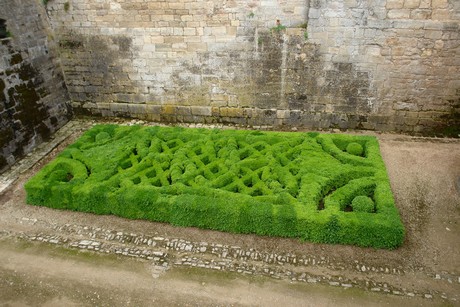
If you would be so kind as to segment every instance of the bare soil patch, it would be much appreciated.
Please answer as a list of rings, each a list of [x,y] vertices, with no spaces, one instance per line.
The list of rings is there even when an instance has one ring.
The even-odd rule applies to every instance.
[[[174,306],[351,306],[428,306],[434,302],[440,304],[442,300],[428,301],[421,298],[389,297],[357,289],[332,288],[327,286],[315,284],[299,284],[269,279],[265,277],[250,277],[232,273],[206,271],[195,269],[173,268],[157,279],[151,277],[149,263],[123,257],[116,257],[91,253],[77,253],[59,247],[43,244],[6,241],[0,241],[0,256],[3,260],[0,266],[0,304],[8,306]]]

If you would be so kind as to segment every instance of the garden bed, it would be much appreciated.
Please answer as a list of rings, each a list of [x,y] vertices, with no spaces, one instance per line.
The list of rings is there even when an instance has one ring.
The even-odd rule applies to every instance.
[[[27,200],[30,204],[102,214],[112,214],[128,218],[165,222],[182,226],[193,226],[231,232],[298,238],[315,242],[350,244],[392,249],[398,247],[404,240],[404,229],[395,205],[384,163],[380,155],[378,143],[374,137],[327,134],[247,131],[105,125],[98,125],[89,130],[78,140],[66,149],[26,184]]]

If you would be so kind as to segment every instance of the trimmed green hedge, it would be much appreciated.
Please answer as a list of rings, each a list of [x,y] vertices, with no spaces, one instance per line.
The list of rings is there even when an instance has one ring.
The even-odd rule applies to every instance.
[[[361,144],[354,142],[352,142],[348,144],[346,148],[346,151],[350,154],[358,156],[362,156],[364,150]]]
[[[374,203],[372,199],[370,197],[361,195],[362,196],[356,196],[353,200],[351,206],[354,212],[366,212],[370,213],[374,212]]]
[[[105,125],[98,125],[89,130],[25,184],[29,204],[101,214],[112,214],[132,219],[143,219],[231,232],[298,238],[314,242],[336,243],[392,249],[401,245],[404,238],[404,228],[394,201],[385,167],[380,155],[378,143],[375,137],[326,134],[220,130]],[[361,202],[372,203],[372,210],[362,208]],[[350,146],[362,149],[360,153],[350,150]]]

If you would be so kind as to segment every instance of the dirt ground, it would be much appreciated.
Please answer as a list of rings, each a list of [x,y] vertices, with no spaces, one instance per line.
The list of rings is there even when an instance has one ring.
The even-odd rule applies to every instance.
[[[155,280],[150,273],[149,263],[124,257],[76,252],[53,246],[20,242],[0,241],[0,257],[2,261],[0,265],[0,306],[7,306],[174,306],[342,306],[416,306],[431,305],[433,301],[428,302],[421,298],[412,298],[393,296],[385,296],[357,289],[343,289],[313,284],[299,284],[273,280],[263,277],[248,277],[233,273],[212,272],[195,269],[173,268]],[[434,303],[441,304],[437,299]]]
[[[39,305],[51,306],[64,305],[122,305],[130,304],[137,305],[266,305],[296,304],[322,306],[345,305],[403,305],[456,305],[460,299],[460,140],[418,138],[389,134],[377,135],[394,194],[406,231],[406,239],[402,247],[392,251],[347,246],[305,243],[297,240],[230,234],[193,228],[179,228],[166,224],[141,221],[130,221],[112,216],[99,216],[26,205],[23,183],[82,132],[77,130],[45,158],[21,175],[15,183],[0,195],[0,237],[4,241],[0,246],[0,259],[10,259],[0,262],[0,304],[16,306],[36,305],[31,293],[41,293],[38,297],[43,297]],[[292,283],[288,280],[269,280],[262,277],[253,277],[256,281],[239,274],[216,272],[173,267],[158,279],[153,280],[148,268],[149,262],[93,254],[89,257],[63,249],[58,252],[34,245],[25,247],[16,239],[22,234],[52,234],[58,225],[74,224],[181,239],[197,242],[203,241],[255,249],[260,251],[314,255],[319,258],[325,258],[339,270],[331,270],[329,266],[316,265],[306,268],[318,276],[340,276],[368,283],[377,282],[417,295],[399,296],[354,289],[345,289],[318,284]],[[402,274],[386,274],[368,269],[384,267],[398,269]],[[357,265],[365,264],[369,268],[363,273]],[[93,292],[105,299],[97,301]],[[80,234],[67,234],[76,237]]]

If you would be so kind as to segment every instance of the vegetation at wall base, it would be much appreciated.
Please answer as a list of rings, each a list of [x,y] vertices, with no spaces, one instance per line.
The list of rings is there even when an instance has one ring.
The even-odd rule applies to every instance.
[[[280,24],[276,26],[271,28],[270,30],[273,32],[279,33],[285,30],[286,30],[287,27],[283,25]]]
[[[402,244],[405,232],[395,205],[384,163],[380,155],[378,142],[374,137],[331,134],[284,132],[263,132],[257,131],[102,125],[97,125],[86,132],[25,184],[28,204],[100,214],[111,214],[132,219],[142,219],[230,232],[296,238],[313,242],[349,244],[367,247],[394,249]],[[348,146],[353,143],[363,150],[359,155],[348,153]]]

